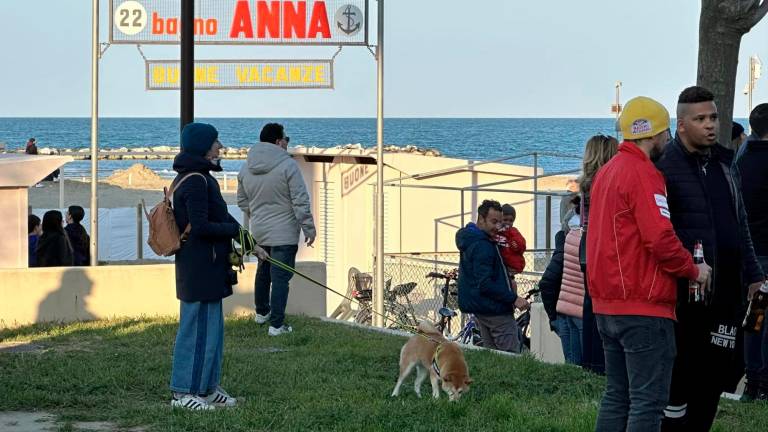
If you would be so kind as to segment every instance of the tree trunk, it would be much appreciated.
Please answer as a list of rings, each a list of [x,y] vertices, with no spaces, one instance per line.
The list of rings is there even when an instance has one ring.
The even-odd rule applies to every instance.
[[[707,88],[714,94],[720,120],[719,142],[726,147],[731,147],[731,133],[734,101],[740,44],[742,36],[750,30],[765,15],[768,8],[768,0],[702,0],[699,30],[699,43],[697,85]]]

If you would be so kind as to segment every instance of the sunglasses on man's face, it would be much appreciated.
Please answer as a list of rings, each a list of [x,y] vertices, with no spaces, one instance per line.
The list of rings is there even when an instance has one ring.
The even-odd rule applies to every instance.
[[[286,136],[282,139],[287,143],[291,142],[290,141],[290,137],[288,136]]]

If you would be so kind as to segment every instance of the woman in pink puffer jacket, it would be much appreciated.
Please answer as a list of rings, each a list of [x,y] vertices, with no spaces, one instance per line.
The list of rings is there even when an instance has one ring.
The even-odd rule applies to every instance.
[[[579,226],[579,216],[575,215],[569,222],[570,229],[565,241],[563,274],[560,293],[556,307],[558,314],[557,326],[566,362],[570,364],[581,365],[582,353],[581,341],[583,328],[582,323],[584,295],[584,276],[580,269],[579,256],[579,246],[583,232]]]

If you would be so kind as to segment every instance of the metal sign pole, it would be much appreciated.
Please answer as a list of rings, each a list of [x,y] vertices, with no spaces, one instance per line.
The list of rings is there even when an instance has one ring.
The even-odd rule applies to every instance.
[[[194,18],[195,14],[194,9],[194,0],[182,0],[181,5],[181,32],[180,55],[180,128],[181,131],[185,125],[194,121]]]
[[[384,20],[384,9],[383,0],[378,0],[378,14],[376,58],[377,62],[377,165],[376,212],[376,268],[375,311],[375,325],[383,328],[384,322],[382,318],[384,313],[384,291],[385,287],[384,274],[384,194],[383,187],[384,183],[383,138],[383,123],[384,107],[383,103],[384,73],[384,30],[383,26]]]
[[[99,154],[98,135],[98,111],[99,67],[100,48],[99,37],[99,0],[92,0],[92,56],[91,109],[91,186],[90,209],[90,265],[94,267],[98,265],[98,181],[98,158]],[[63,176],[60,176],[58,181],[63,182]]]

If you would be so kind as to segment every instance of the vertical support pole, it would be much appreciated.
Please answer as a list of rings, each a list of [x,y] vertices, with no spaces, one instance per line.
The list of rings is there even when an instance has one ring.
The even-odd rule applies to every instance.
[[[538,242],[538,153],[534,152],[533,156],[534,160],[534,167],[533,190],[534,224],[533,231],[534,243],[534,249],[538,248],[539,243]]]
[[[748,119],[752,110],[753,102],[754,80],[754,56],[750,56],[748,64],[749,65],[748,80],[748,108],[746,116]],[[751,126],[749,126],[749,130],[751,134]]]
[[[194,18],[195,14],[194,7],[194,0],[181,0],[181,37],[180,60],[180,131],[187,124],[194,121]]]
[[[242,226],[250,232],[250,212],[248,211],[243,211],[242,214]],[[244,257],[245,262],[250,262],[251,260],[250,255],[248,255]]]
[[[546,198],[545,221],[545,248],[550,251],[551,248],[552,226],[552,196],[547,194]]]
[[[383,130],[384,102],[383,104],[384,73],[384,0],[378,0],[378,14],[376,58],[377,62],[377,171],[376,208],[376,262],[375,293],[374,304],[376,312],[374,322],[376,326],[383,327],[384,323],[383,317],[384,311],[384,291],[385,287],[384,274],[384,196],[383,185],[384,179]]]
[[[65,205],[65,197],[64,172],[64,168],[63,165],[60,169],[59,180],[59,209],[64,209]]]
[[[91,149],[90,153],[91,161],[90,232],[90,265],[94,266],[98,265],[98,215],[99,211],[98,202],[98,163],[99,155],[98,132],[98,115],[99,67],[100,48],[99,37],[99,0],[92,0],[92,53],[91,72],[92,76],[91,83]],[[60,182],[63,182],[63,177],[60,177]]]
[[[466,225],[465,220],[465,192],[463,188],[461,189],[460,204],[461,207],[460,212],[460,217],[461,223],[460,228],[462,228]]]
[[[143,257],[143,207],[141,202],[137,204],[136,222],[137,234],[137,259],[142,261]]]

